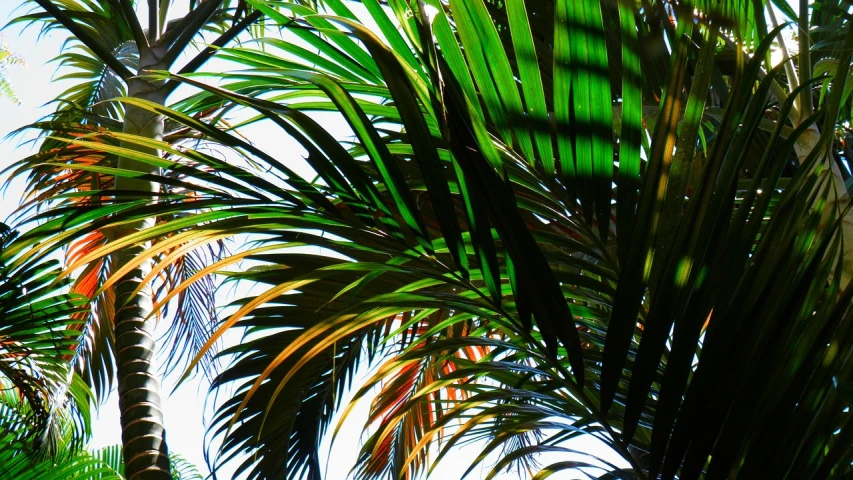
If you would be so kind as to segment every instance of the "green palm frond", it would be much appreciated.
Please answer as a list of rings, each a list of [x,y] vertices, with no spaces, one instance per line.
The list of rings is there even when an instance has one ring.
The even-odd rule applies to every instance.
[[[0,476],[11,479],[42,478],[62,470],[53,466],[78,456],[82,446],[91,437],[90,410],[93,395],[81,378],[73,372],[75,350],[80,348],[80,333],[72,327],[87,310],[87,299],[67,291],[68,281],[60,280],[61,270],[57,261],[40,259],[23,260],[8,251],[15,248],[17,234],[3,224],[0,233],[0,339],[0,467]],[[66,478],[74,469],[58,473],[58,478]],[[84,468],[87,462],[74,461],[77,467]]]
[[[3,461],[0,471],[4,479],[17,480],[125,480],[121,446],[115,445],[93,450],[76,450],[53,460],[35,461],[29,457],[14,454],[13,444],[14,440],[11,436],[0,438],[0,457]],[[170,459],[172,464],[172,475],[174,480],[201,480],[203,477],[194,465],[178,455],[172,455]]]
[[[171,469],[172,475],[175,480],[201,480],[204,478],[200,473],[195,465],[191,463],[179,455],[174,454],[170,456],[171,464]]]
[[[4,225],[0,225],[0,315],[3,319],[0,329],[0,382],[8,400],[16,396],[20,407],[16,409],[24,415],[21,426],[4,428],[5,434],[11,433],[43,456],[55,456],[64,448],[77,449],[89,435],[89,413],[91,394],[82,382],[72,373],[74,352],[79,346],[79,332],[68,327],[76,323],[75,319],[86,313],[87,299],[66,291],[67,281],[59,281],[61,270],[57,261],[38,259],[23,260],[8,251],[15,248],[17,234]]]
[[[122,476],[108,463],[104,459],[103,452],[95,452],[79,451],[64,456],[57,461],[51,461],[33,462],[32,458],[20,455],[8,455],[12,449],[7,447],[11,439],[7,436],[0,439],[0,458],[2,462],[0,473],[6,478],[17,480],[47,480],[51,479],[62,480],[68,479],[95,480],[124,480]]]
[[[72,110],[66,113],[74,117],[79,116],[78,111],[90,112],[101,117],[116,119],[122,118],[123,113],[116,104],[103,101],[127,95],[124,81],[90,50],[83,45],[74,45],[54,59],[59,69],[69,71],[57,77],[57,81],[70,79],[81,80],[89,80],[77,83],[59,95],[56,99],[61,102],[58,111]],[[112,49],[113,54],[121,64],[132,70],[138,69],[139,53],[134,41],[126,40]],[[83,122],[89,121],[84,117]]]
[[[121,445],[112,445],[98,449],[81,452],[73,471],[74,479],[101,479],[105,480],[110,479],[123,480],[125,471],[123,462]],[[199,472],[197,467],[179,455],[173,454],[170,457],[173,480],[199,480],[203,478]],[[79,466],[89,464],[83,468]]]

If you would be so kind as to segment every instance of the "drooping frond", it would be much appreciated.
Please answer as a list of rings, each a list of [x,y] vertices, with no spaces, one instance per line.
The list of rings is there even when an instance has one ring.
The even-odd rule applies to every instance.
[[[81,380],[73,372],[73,363],[68,359],[79,345],[79,332],[69,328],[75,317],[85,311],[87,298],[66,291],[67,281],[59,281],[61,270],[56,260],[34,259],[23,259],[8,251],[15,248],[17,234],[4,225],[0,225],[0,316],[3,320],[0,324],[0,387],[3,393],[3,407],[13,410],[0,431],[18,454],[31,453],[30,458],[54,458],[68,450],[77,450],[91,433],[89,429],[89,413],[91,394]]]

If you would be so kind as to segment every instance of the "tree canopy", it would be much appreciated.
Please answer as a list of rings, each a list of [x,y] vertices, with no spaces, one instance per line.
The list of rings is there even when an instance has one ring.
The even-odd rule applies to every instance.
[[[64,296],[63,281],[89,302],[60,333],[83,343],[65,356],[68,376],[103,397],[117,368],[122,411],[159,408],[156,377],[147,357],[157,346],[145,329],[161,313],[172,320],[175,360],[188,359],[185,377],[219,359],[210,389],[232,388],[237,394],[221,403],[208,432],[218,453],[211,467],[238,461],[238,474],[250,478],[323,478],[318,452],[322,437],[334,433],[333,414],[353,408],[340,400],[354,387],[357,400],[374,394],[364,443],[352,476],[359,479],[424,478],[456,445],[479,440],[484,448],[465,473],[498,456],[486,479],[508,468],[538,480],[569,469],[596,478],[844,478],[852,473],[853,425],[850,421],[853,308],[849,150],[853,41],[848,2],[827,0],[791,7],[754,1],[684,2],[609,0],[368,0],[192,2],[184,19],[151,16],[147,33],[131,1],[36,1],[40,8],[19,20],[68,29],[79,44],[59,56],[66,67],[97,74],[64,93],[55,115],[28,128],[48,134],[37,153],[17,162],[9,171],[27,179],[30,196],[21,211],[20,234],[3,251],[13,269],[29,266],[51,252],[65,252],[64,271],[45,283]],[[170,474],[161,424],[133,429],[138,418],[123,418],[128,479]],[[542,454],[574,454],[565,442],[586,435],[603,441],[631,466],[623,469],[594,458],[538,463]],[[302,152],[266,147],[240,132],[257,122],[268,122],[301,145]],[[258,284],[261,291],[234,299],[228,316],[210,315],[218,282]],[[207,27],[219,38],[184,67],[175,68],[177,53]],[[347,123],[352,137],[336,138],[319,118],[321,112]],[[216,342],[231,330],[243,333],[243,342],[216,352]],[[777,13],[797,25],[797,44],[789,45]],[[199,67],[212,54],[232,68],[204,73]],[[364,363],[376,367],[371,379],[355,386],[356,372]],[[146,366],[142,385],[122,383]],[[156,439],[135,454],[134,438]],[[191,87],[187,96],[172,99],[177,84]],[[297,174],[296,160],[307,162],[311,175]],[[232,43],[242,32],[252,33],[253,41]],[[88,367],[84,377],[72,373],[74,364]],[[40,327],[47,319],[26,317]]]

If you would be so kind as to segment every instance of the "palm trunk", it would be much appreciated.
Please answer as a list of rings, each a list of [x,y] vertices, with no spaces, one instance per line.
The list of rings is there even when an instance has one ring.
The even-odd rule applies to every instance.
[[[154,362],[155,343],[154,334],[155,321],[152,317],[152,292],[150,286],[141,284],[150,269],[150,262],[144,262],[122,278],[116,285],[116,300],[115,329],[119,403],[121,416],[122,440],[126,479],[131,480],[171,480],[170,468],[161,405],[159,375]],[[164,118],[138,107],[127,106],[123,132],[158,140],[163,138]],[[129,96],[161,104],[165,103],[164,95],[157,85],[138,79],[129,81]],[[129,190],[141,192],[133,198],[149,198],[160,189],[158,183],[136,179],[116,178],[116,190]],[[128,158],[119,158],[119,168],[154,174],[158,173],[155,168]],[[127,265],[146,249],[146,244],[118,253],[116,260],[117,268]],[[125,226],[116,234],[119,238],[152,226],[154,222],[153,218]],[[159,68],[156,52],[146,50],[140,60],[140,71]],[[157,155],[159,151],[128,145],[123,146]],[[139,293],[133,294],[141,286]]]

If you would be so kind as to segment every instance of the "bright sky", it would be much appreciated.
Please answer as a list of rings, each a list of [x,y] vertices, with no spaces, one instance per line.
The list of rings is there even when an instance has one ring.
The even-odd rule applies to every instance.
[[[17,27],[5,30],[6,39],[13,51],[26,56],[28,68],[10,67],[9,75],[22,102],[19,107],[6,100],[0,100],[0,135],[4,135],[45,115],[52,111],[52,105],[42,105],[56,96],[70,84],[52,81],[56,66],[48,63],[58,53],[66,33],[57,31],[38,40],[38,29],[32,28],[22,31]],[[203,472],[207,472],[203,453],[204,419],[210,417],[210,404],[206,418],[203,412],[208,395],[206,383],[197,377],[170,395],[178,374],[165,378],[162,395],[169,450],[180,454],[198,466]],[[362,401],[340,433],[332,451],[326,480],[342,480],[348,478],[349,470],[354,464],[363,439],[361,428],[367,416],[368,401]],[[101,409],[94,425],[93,448],[120,443],[119,418],[116,399],[114,394]],[[287,160],[293,168],[305,164],[301,158],[290,153],[301,151],[296,143],[283,137],[279,130],[269,125],[258,125],[245,133],[268,151],[287,152],[293,157]],[[434,479],[457,479],[480,452],[481,443],[457,448],[430,477]],[[601,443],[588,436],[563,445],[569,448],[589,452],[617,465],[628,466]],[[10,215],[20,200],[24,186],[21,181],[7,182],[5,195],[0,203],[0,220]],[[32,151],[28,145],[18,147],[20,138],[0,142],[0,169]],[[20,2],[16,0],[1,0],[0,5],[0,21],[5,22],[12,17],[12,12]],[[339,139],[347,135],[346,125],[335,119],[329,122],[323,121]],[[582,460],[578,455],[551,457],[541,458],[543,465],[558,460]],[[232,288],[220,291],[220,302],[225,305],[236,290]],[[576,472],[549,477],[556,479],[588,478]],[[329,439],[325,440],[320,458],[324,463],[329,456]],[[482,478],[489,469],[485,468],[473,472],[468,478]],[[231,478],[233,469],[226,468],[219,471],[219,478]],[[515,472],[498,476],[499,480],[519,479]],[[180,92],[171,98],[179,98]]]

